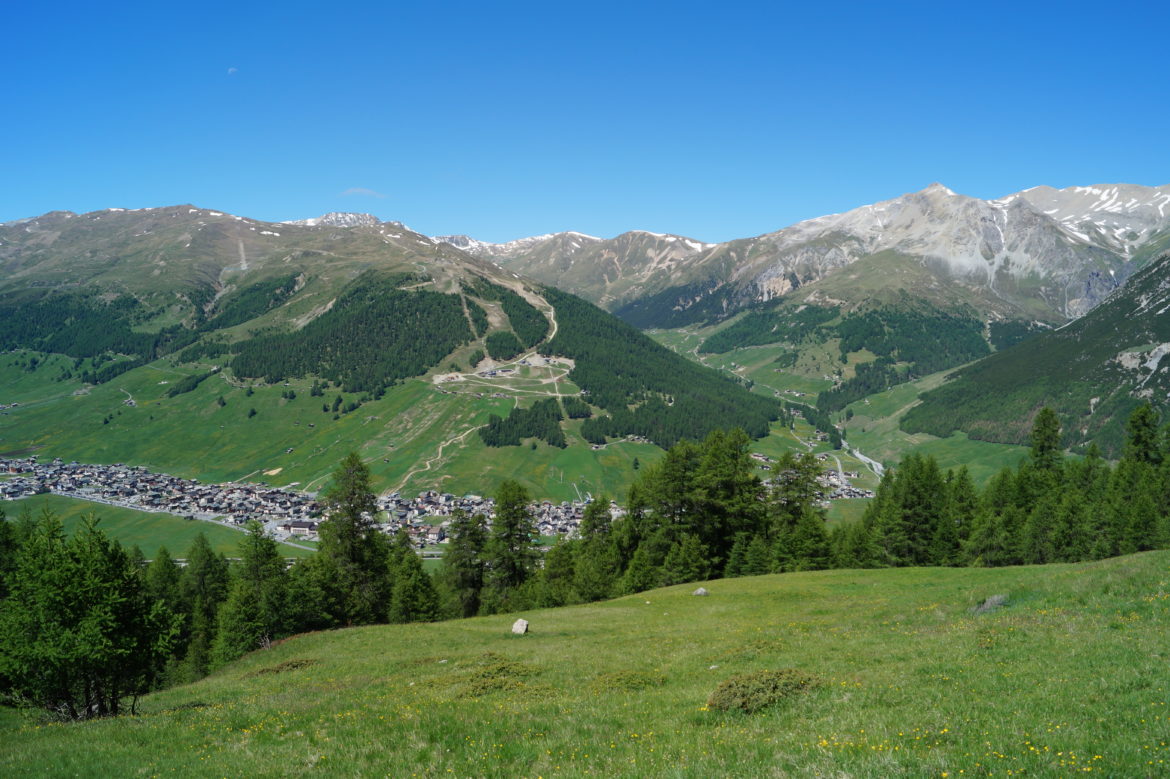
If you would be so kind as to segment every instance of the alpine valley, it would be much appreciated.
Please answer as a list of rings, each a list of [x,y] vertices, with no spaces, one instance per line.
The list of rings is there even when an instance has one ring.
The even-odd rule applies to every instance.
[[[1061,412],[1068,444],[1098,443],[1113,453],[1122,439],[1116,423],[1142,399],[1164,402],[1159,358],[1169,348],[1157,323],[1166,263],[1153,260],[1170,245],[1170,189],[1123,185],[1031,189],[988,202],[934,184],[919,192],[725,244],[635,230],[607,240],[569,231],[493,245],[464,236],[429,237],[367,214],[340,214],[277,224],[192,206],[45,215],[0,225],[0,403],[0,452],[137,464],[183,476],[217,480],[250,479],[315,491],[347,450],[361,452],[380,490],[489,493],[504,478],[517,478],[537,496],[557,500],[624,493],[637,470],[680,439],[701,440],[712,430],[743,427],[762,456],[849,441],[835,456],[860,473],[868,456],[889,463],[919,449],[984,476],[1017,458],[1034,413],[1047,403]],[[919,407],[918,393],[938,386]]]

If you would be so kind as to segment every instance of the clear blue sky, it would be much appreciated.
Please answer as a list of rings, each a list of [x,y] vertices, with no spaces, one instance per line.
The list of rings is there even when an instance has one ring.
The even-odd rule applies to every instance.
[[[993,198],[1037,184],[1170,183],[1170,70],[1166,63],[1170,11],[1164,3],[1006,3],[480,2],[461,3],[11,3],[5,7],[0,55],[0,222],[50,211],[193,204],[262,219],[283,220],[338,210],[370,212],[429,234],[461,232],[494,242],[569,228],[606,237],[631,229],[679,233],[711,242],[764,233],[810,217],[897,196],[937,180],[964,194]]]

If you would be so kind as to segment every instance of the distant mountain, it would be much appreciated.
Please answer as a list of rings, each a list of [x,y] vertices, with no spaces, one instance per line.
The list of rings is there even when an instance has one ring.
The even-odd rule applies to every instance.
[[[644,327],[673,326],[720,317],[816,283],[868,258],[907,258],[930,271],[929,284],[953,284],[970,304],[991,309],[992,316],[1061,322],[1089,311],[1170,239],[1170,188],[1112,185],[1057,190],[1043,186],[988,202],[960,195],[937,183],[921,191],[844,213],[815,218],[766,235],[710,245],[682,237],[629,232],[607,241],[570,232],[501,244],[484,244],[462,237],[470,252],[547,283],[556,283]]]
[[[364,213],[336,212],[331,212],[319,217],[300,220],[292,220],[281,223],[292,225],[313,227],[320,226],[345,227],[366,226],[376,226],[381,221],[373,215]]]
[[[332,214],[296,222],[272,223],[188,205],[131,211],[112,209],[85,214],[57,212],[0,226],[0,341],[6,350],[27,349],[74,358],[57,373],[57,381],[102,385],[137,371],[166,369],[176,383],[159,402],[166,405],[222,368],[228,387],[242,391],[244,381],[274,387],[292,379],[312,380],[340,399],[329,409],[334,418],[375,402],[409,378],[431,374],[434,393],[479,407],[524,410],[519,400],[550,399],[539,416],[502,420],[495,441],[542,439],[554,447],[564,447],[562,398],[579,397],[573,409],[583,435],[596,446],[631,435],[669,446],[682,437],[701,438],[712,428],[739,426],[761,437],[780,410],[775,402],[751,393],[735,381],[668,351],[625,323],[576,297],[540,286],[457,248],[365,214]],[[511,374],[530,370],[520,359],[538,353],[561,358],[562,375],[520,379],[515,396],[496,390],[473,374],[508,363]],[[458,394],[440,392],[438,373],[463,375],[470,383]],[[444,427],[442,435],[464,441],[466,431]]]
[[[435,239],[461,248],[478,257],[490,260],[521,274],[570,291],[609,309],[659,289],[663,281],[686,271],[687,262],[698,258],[703,250],[711,245],[680,236],[658,234],[642,231],[631,231],[608,240],[575,232],[566,232],[521,239],[501,244],[484,243],[465,236],[443,236]]]
[[[904,430],[945,436],[959,429],[978,439],[1025,444],[1034,414],[1046,404],[1059,412],[1067,444],[1074,445],[1095,441],[1108,453],[1118,455],[1124,439],[1124,424],[1133,408],[1144,400],[1165,411],[1170,403],[1170,276],[1170,255],[1163,255],[1147,265],[1104,302],[1084,316],[1052,332],[1041,334],[962,369],[952,381],[922,396],[922,402],[903,418]]]

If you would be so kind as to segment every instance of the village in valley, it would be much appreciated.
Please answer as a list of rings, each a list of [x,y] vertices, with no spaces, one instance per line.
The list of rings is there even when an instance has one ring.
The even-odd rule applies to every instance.
[[[317,541],[323,508],[316,495],[252,482],[213,484],[152,472],[141,466],[84,464],[56,459],[46,463],[34,456],[16,459],[0,458],[0,473],[10,477],[0,483],[0,499],[11,500],[48,493],[148,512],[166,513],[192,520],[210,521],[241,528],[251,521],[260,521],[277,540]],[[403,529],[419,549],[444,543],[451,518],[457,511],[484,515],[491,521],[496,504],[492,498],[471,494],[460,496],[428,490],[411,499],[395,492],[377,497],[377,520],[382,531],[392,535]],[[555,502],[545,500],[531,503],[528,508],[541,537],[571,536],[575,533],[593,496],[586,495],[583,500]],[[849,480],[859,474],[830,468],[823,470],[819,478],[824,505],[833,499],[873,497],[872,491],[853,487]],[[750,455],[759,469],[771,471],[775,460],[759,453]],[[610,511],[616,517],[623,515],[625,510],[611,500]],[[828,465],[828,457],[822,453],[817,459]]]

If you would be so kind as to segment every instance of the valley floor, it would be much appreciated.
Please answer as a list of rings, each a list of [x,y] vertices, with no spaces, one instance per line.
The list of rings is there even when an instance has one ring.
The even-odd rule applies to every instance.
[[[1088,772],[1114,776],[1165,776],[1170,756],[1170,699],[1166,637],[1170,631],[1170,552],[1153,552],[1092,563],[994,569],[911,569],[801,573],[708,582],[709,597],[693,597],[694,583],[592,605],[425,625],[384,626],[302,635],[250,655],[202,682],[149,696],[137,717],[67,725],[45,724],[7,712],[0,719],[3,775],[357,776],[864,776],[1053,775]],[[751,715],[711,710],[706,699],[721,681],[742,672],[793,667],[818,678],[819,686],[785,704]],[[970,609],[994,595],[1007,595],[1007,606],[977,615]],[[511,636],[508,628],[518,615],[532,623],[529,636]]]

